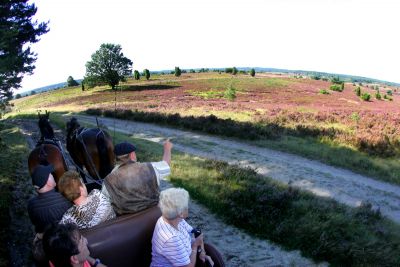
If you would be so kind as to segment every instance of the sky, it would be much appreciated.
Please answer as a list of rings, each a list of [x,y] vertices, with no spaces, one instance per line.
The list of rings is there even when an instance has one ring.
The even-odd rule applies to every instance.
[[[85,64],[102,43],[121,44],[123,54],[133,61],[133,68],[141,71],[146,68],[150,71],[172,69],[177,65],[182,69],[199,68],[262,67],[317,71],[361,76],[396,82],[400,82],[400,74],[398,67],[400,60],[399,43],[400,39],[398,13],[400,9],[400,1],[394,0],[171,0],[30,0],[39,8],[35,18],[40,22],[49,20],[50,31],[41,37],[39,42],[31,46],[38,55],[34,74],[23,77],[22,88],[15,92],[21,92],[44,86],[66,81],[69,75],[78,80],[84,77],[86,71]]]

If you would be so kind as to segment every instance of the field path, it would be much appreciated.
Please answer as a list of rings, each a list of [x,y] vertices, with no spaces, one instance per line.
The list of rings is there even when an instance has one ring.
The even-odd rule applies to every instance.
[[[294,155],[258,147],[235,141],[229,140],[219,137],[162,127],[152,124],[106,118],[99,118],[100,123],[106,126],[112,132],[115,124],[116,131],[131,134],[135,137],[160,143],[166,138],[170,138],[174,144],[174,148],[183,152],[208,158],[220,160],[246,167],[251,167],[261,174],[312,192],[316,195],[330,197],[342,203],[352,206],[358,206],[363,202],[370,202],[374,208],[379,208],[383,214],[400,224],[400,187],[395,185],[379,181],[342,169]],[[95,124],[95,117],[78,115],[79,120],[86,123]]]

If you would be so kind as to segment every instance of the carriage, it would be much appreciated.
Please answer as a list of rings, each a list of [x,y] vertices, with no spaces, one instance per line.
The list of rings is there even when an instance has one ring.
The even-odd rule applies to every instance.
[[[81,230],[81,233],[88,239],[88,246],[92,257],[99,257],[106,266],[149,266],[151,261],[151,241],[155,225],[161,214],[159,207],[152,207],[137,213],[123,215],[109,221],[104,222],[90,229]],[[105,149],[98,149],[99,145],[98,138],[99,136],[98,131],[82,129],[77,122],[76,119],[72,119],[67,126],[67,148],[71,155],[75,152],[74,161],[79,161],[74,164],[83,176],[88,177],[95,174],[97,175],[93,177],[100,179],[105,177],[112,169],[114,161],[114,157],[109,152],[114,150],[110,145],[110,136],[106,133],[101,133]],[[42,136],[38,143],[37,147],[32,151],[29,157],[29,168],[31,173],[37,164],[41,164],[46,165],[51,164],[59,166],[58,171],[62,173],[68,169],[61,143],[54,138],[54,133],[49,121],[49,112],[44,115],[39,115],[39,126]],[[213,245],[205,243],[205,249],[208,255],[214,260],[214,267],[225,266],[222,256]],[[96,138],[85,143],[82,137],[77,136],[83,132],[94,133]],[[106,153],[106,159],[110,160],[107,164],[106,170],[100,168],[103,163],[99,160],[102,156],[101,153]],[[97,159],[85,159],[85,158],[97,153]],[[83,172],[83,165],[85,165],[86,170],[91,170],[89,174]],[[44,266],[48,263],[36,263],[40,266]],[[56,181],[61,175],[58,172]],[[89,149],[86,144],[93,146]],[[84,152],[74,151],[80,149]],[[200,266],[200,261],[196,266]],[[90,149],[91,153],[87,153]],[[53,162],[57,160],[61,162]]]

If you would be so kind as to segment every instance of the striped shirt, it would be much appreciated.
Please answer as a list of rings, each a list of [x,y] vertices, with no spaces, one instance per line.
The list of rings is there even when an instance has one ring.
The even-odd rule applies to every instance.
[[[183,266],[190,263],[191,247],[192,239],[190,234],[193,228],[183,219],[178,225],[178,230],[164,220],[161,216],[157,222],[153,233],[152,244],[152,260],[151,267],[162,267]]]

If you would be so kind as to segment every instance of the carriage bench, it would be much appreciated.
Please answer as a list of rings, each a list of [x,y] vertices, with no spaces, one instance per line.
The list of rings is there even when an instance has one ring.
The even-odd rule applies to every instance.
[[[151,260],[151,241],[155,225],[158,219],[161,215],[160,209],[156,206],[134,214],[129,214],[120,216],[115,219],[105,222],[89,229],[81,230],[81,232],[88,240],[88,246],[92,257],[96,258],[100,258],[103,263],[110,267],[119,266],[128,266],[149,267]],[[216,248],[206,242],[205,249],[215,263],[215,267],[225,266],[221,255]]]

